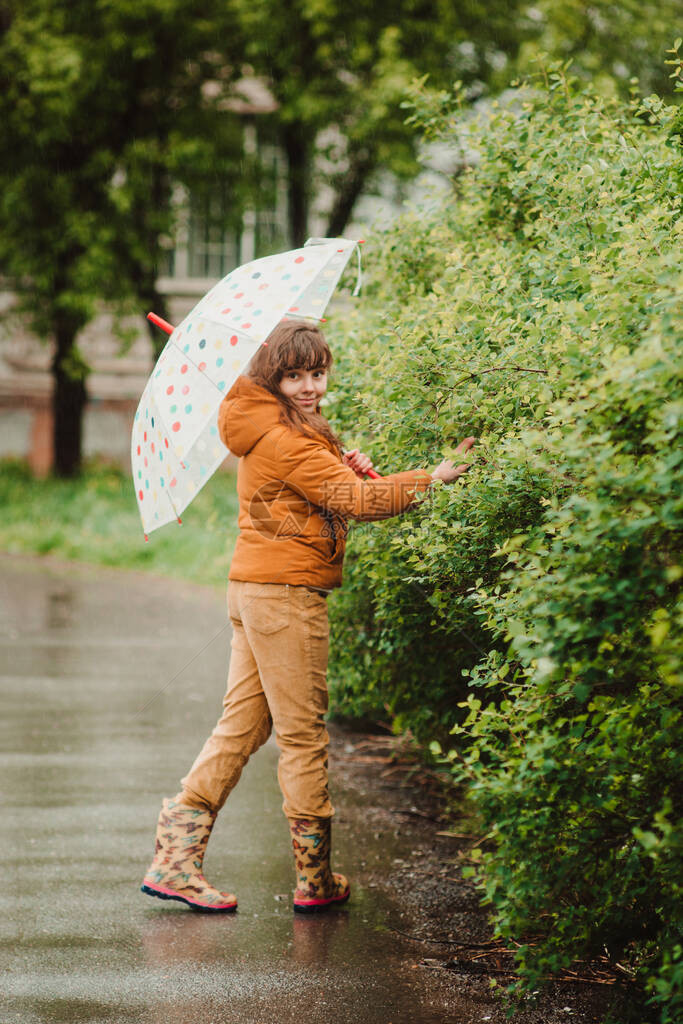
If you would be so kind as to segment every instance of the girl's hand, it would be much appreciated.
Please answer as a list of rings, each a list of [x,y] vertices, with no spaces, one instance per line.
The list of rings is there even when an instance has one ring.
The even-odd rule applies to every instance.
[[[368,471],[373,468],[373,464],[369,457],[360,452],[357,448],[344,454],[342,461],[360,477],[364,477]]]
[[[451,459],[444,459],[431,474],[433,480],[442,480],[445,484],[451,483],[466,472],[469,468],[470,463],[463,463],[456,466]],[[468,437],[456,447],[456,452],[460,454],[465,454],[472,446],[475,442],[475,437]]]

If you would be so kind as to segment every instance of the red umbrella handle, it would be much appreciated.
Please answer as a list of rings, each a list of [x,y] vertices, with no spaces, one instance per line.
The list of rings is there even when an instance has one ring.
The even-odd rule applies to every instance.
[[[372,479],[382,479],[381,475],[374,470],[372,468],[363,474],[363,476]],[[342,454],[346,454],[343,451]]]
[[[174,326],[153,312],[149,312],[147,315],[147,319],[154,324],[170,335],[175,330]]]

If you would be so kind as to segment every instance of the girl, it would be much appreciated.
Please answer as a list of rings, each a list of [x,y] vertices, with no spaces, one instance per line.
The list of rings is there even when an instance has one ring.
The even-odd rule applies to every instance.
[[[280,752],[278,776],[291,833],[297,872],[294,911],[313,912],[347,901],[350,891],[347,878],[330,870],[330,823],[334,811],[328,795],[326,710],[328,706],[326,675],[328,648],[327,593],[341,584],[348,517],[370,522],[403,513],[437,478],[449,484],[469,468],[445,460],[431,473],[420,468],[370,481],[360,480],[373,466],[369,458],[356,450],[346,454],[319,409],[333,357],[320,330],[302,321],[283,321],[252,360],[248,375],[240,377],[220,406],[218,424],[223,442],[238,457],[239,534],[229,574],[228,601],[233,634],[227,689],[221,716],[174,799],[163,801],[157,829],[156,853],[144,879],[141,891],[160,898],[178,900],[200,910],[227,912],[237,908],[237,897],[212,887],[202,875],[203,855],[217,814],[235,785],[249,757],[266,741],[274,727]],[[468,437],[456,450],[465,453],[475,441]]]

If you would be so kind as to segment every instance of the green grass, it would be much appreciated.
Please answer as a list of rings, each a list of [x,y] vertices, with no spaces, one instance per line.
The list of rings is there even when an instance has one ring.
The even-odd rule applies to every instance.
[[[0,552],[48,555],[102,565],[138,569],[214,585],[225,584],[237,533],[238,505],[234,472],[216,474],[184,512],[182,525],[170,524],[151,534],[145,543],[130,476],[117,468],[95,464],[87,465],[81,477],[74,480],[34,479],[25,464],[17,461],[0,460]]]

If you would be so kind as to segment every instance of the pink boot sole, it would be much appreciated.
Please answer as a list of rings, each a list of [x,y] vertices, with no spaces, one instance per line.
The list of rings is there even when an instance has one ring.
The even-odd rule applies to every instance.
[[[340,896],[336,896],[326,899],[302,900],[295,897],[293,901],[293,908],[295,912],[302,913],[314,913],[321,912],[336,906],[340,906],[349,900],[350,894],[350,888],[345,893]]]
[[[217,912],[221,913],[234,912],[237,908],[237,902],[222,904],[205,904],[194,901],[172,890],[144,883],[141,887],[141,891],[146,894],[165,900],[176,900],[184,903],[194,910],[205,912]]]

